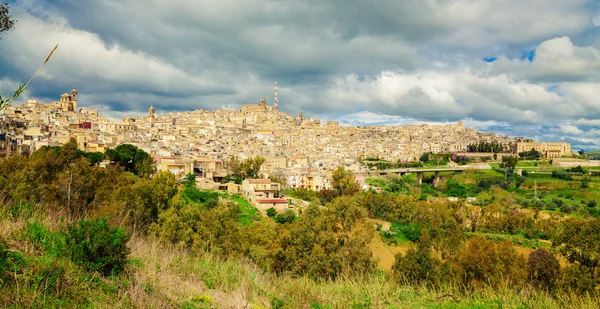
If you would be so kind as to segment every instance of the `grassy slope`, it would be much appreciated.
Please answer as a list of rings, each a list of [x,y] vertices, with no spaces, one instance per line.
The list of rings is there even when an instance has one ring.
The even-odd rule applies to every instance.
[[[256,221],[260,221],[261,216],[258,210],[253,206],[245,199],[239,195],[234,195],[228,198],[237,203],[242,211],[240,222],[244,225],[248,225],[252,224],[252,222]]]
[[[23,253],[28,262],[15,276],[16,280],[5,280],[0,286],[0,303],[9,308],[272,308],[275,303],[283,304],[282,308],[542,308],[596,308],[600,303],[585,297],[571,299],[563,295],[559,298],[552,299],[543,294],[512,290],[508,287],[500,287],[496,290],[485,288],[476,293],[465,293],[451,286],[434,289],[417,286],[398,285],[383,273],[358,279],[344,279],[334,282],[316,281],[306,278],[293,278],[289,276],[275,276],[264,272],[252,263],[245,260],[222,260],[210,255],[193,255],[169,246],[164,246],[151,239],[137,237],[130,239],[131,261],[126,272],[118,276],[104,278],[94,274],[87,273],[66,259],[49,256],[22,237],[26,227],[25,221],[2,219],[0,229],[11,250]],[[58,224],[45,219],[45,225],[56,231]],[[560,304],[554,299],[564,299]]]

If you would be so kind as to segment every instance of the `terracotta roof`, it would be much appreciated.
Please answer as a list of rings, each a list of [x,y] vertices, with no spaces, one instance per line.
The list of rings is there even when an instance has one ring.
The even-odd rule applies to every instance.
[[[283,199],[262,199],[260,200],[256,200],[260,203],[286,203],[287,205],[287,201]]]

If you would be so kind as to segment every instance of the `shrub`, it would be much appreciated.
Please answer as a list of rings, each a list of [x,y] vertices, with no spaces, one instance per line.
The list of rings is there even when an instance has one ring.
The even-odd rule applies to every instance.
[[[406,225],[402,225],[400,229],[407,239],[413,242],[418,242],[421,236],[421,231],[422,227],[420,224],[416,223],[410,223]]]
[[[63,233],[54,233],[47,228],[41,223],[36,221],[32,223],[27,223],[25,232],[24,232],[23,236],[33,244],[34,248],[38,250],[42,250],[51,256],[57,257],[65,254],[67,247],[65,243],[65,238]]]
[[[566,268],[565,267],[562,277],[562,284],[565,288],[570,289],[581,294],[590,293],[594,291],[598,281],[593,274],[591,270],[586,267],[583,267],[579,265],[572,265]]]
[[[560,270],[560,266],[557,260],[553,254],[544,249],[538,249],[530,253],[527,264],[528,276],[529,281],[534,287],[547,290],[551,290],[554,289]]]
[[[271,300],[271,308],[274,309],[280,309],[284,307],[284,301],[276,297],[273,297]]]
[[[587,204],[587,205],[589,208],[593,208],[596,207],[597,203],[595,200],[590,200]]]
[[[26,264],[25,257],[21,252],[15,250],[11,250],[5,240],[0,236],[0,282],[4,282],[7,280],[12,280],[10,274],[20,272],[25,265]]]
[[[421,246],[417,249],[409,249],[405,255],[397,254],[395,258],[395,262],[392,268],[394,278],[402,283],[415,284],[427,283],[430,284],[438,284],[443,282],[446,277],[448,266],[432,256],[431,249]]]
[[[571,175],[567,174],[567,172],[563,170],[556,170],[552,171],[552,176],[554,178],[560,179],[568,181],[572,181],[573,179]]]
[[[275,208],[273,207],[269,208],[266,211],[267,216],[273,218],[271,217],[275,217],[277,214],[277,212]]]
[[[100,219],[84,220],[71,224],[67,227],[66,240],[67,245],[70,252],[70,257],[73,262],[83,267],[89,271],[97,271],[105,275],[122,271],[127,261],[127,256],[130,252],[126,245],[129,239],[129,235],[120,227],[110,227],[106,218]]]
[[[477,286],[487,282],[492,286],[496,286],[502,282],[505,281],[513,285],[518,285],[526,279],[527,272],[525,259],[517,252],[509,241],[504,241],[496,245],[494,241],[476,237],[469,239],[463,248],[458,251],[455,260],[457,275],[466,285]]]
[[[277,214],[274,219],[275,221],[276,222],[281,224],[294,222],[296,218],[296,214],[293,210],[289,210],[289,209],[280,214]]]

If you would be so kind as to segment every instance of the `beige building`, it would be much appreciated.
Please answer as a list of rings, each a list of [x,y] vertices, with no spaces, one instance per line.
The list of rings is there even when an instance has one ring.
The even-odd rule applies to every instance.
[[[518,142],[517,145],[517,153],[525,152],[534,149],[539,152],[544,156],[548,158],[552,158],[572,155],[570,143],[556,142]]]
[[[72,89],[70,95],[66,93],[62,95],[59,102],[53,102],[52,105],[53,105],[64,112],[76,112],[77,110],[77,91],[76,89]]]

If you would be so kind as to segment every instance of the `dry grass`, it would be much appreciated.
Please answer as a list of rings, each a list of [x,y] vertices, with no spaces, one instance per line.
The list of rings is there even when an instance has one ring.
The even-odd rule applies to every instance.
[[[193,254],[146,237],[133,237],[129,243],[132,252],[130,256],[132,262],[126,273],[116,277],[104,278],[87,274],[65,260],[61,263],[67,263],[62,297],[73,297],[73,303],[61,307],[133,308],[271,308],[271,301],[276,298],[284,302],[284,308],[531,308],[599,308],[600,303],[598,298],[568,294],[549,295],[528,289],[516,290],[509,286],[483,287],[473,292],[467,292],[459,286],[448,285],[437,288],[421,286],[399,285],[384,273],[367,275],[361,278],[342,278],[336,281],[317,281],[304,277],[297,278],[287,275],[276,276],[263,271],[253,263],[244,259],[224,260],[209,254]],[[28,241],[22,240],[21,236],[26,227],[26,220],[13,220],[3,219],[0,223],[0,234],[15,248],[28,255],[39,255]],[[22,307],[29,307],[39,302],[44,306],[44,292],[20,280],[19,303]],[[0,290],[4,297],[0,296],[0,301],[16,295],[14,286],[3,286]],[[46,218],[40,220],[53,231],[65,223]],[[35,277],[39,263],[33,266],[26,275]]]

